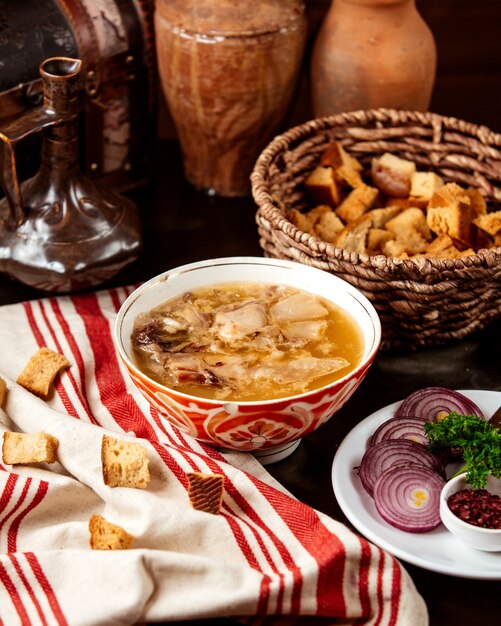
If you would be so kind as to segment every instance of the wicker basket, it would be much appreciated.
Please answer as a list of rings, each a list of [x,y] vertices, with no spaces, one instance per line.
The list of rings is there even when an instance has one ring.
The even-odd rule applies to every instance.
[[[379,313],[383,328],[382,349],[410,349],[443,344],[482,328],[501,315],[501,247],[482,250],[473,255],[453,259],[419,258],[407,260],[382,256],[360,255],[337,247],[300,230],[285,217],[287,209],[307,207],[303,186],[305,178],[318,162],[321,152],[331,140],[338,140],[347,151],[367,166],[373,157],[388,152],[415,162],[419,170],[433,170],[446,181],[479,188],[488,202],[488,211],[501,209],[501,136],[484,127],[431,113],[378,109],[340,114],[311,121],[291,129],[274,139],[259,156],[251,176],[253,197],[258,206],[256,217],[260,239],[265,256],[295,260],[334,273],[354,285],[370,299]]]

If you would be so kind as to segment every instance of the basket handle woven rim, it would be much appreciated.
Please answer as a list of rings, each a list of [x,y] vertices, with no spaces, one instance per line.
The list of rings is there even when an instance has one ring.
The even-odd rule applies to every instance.
[[[493,131],[486,126],[473,123],[451,116],[446,116],[429,111],[424,112],[386,108],[376,108],[341,113],[312,119],[295,126],[276,136],[265,148],[257,158],[254,169],[251,175],[251,179],[258,166],[268,166],[274,156],[295,141],[308,135],[313,131],[326,130],[336,126],[345,126],[349,124],[363,125],[370,121],[383,122],[404,123],[411,122],[438,127],[448,127],[459,128],[464,131],[477,136],[483,143],[496,145],[501,147],[501,134]]]
[[[262,214],[268,223],[284,233],[287,228],[287,235],[303,245],[308,242],[328,256],[357,265],[361,264],[373,267],[380,271],[392,273],[396,270],[406,268],[415,274],[417,265],[416,260],[387,257],[383,255],[371,256],[348,251],[333,244],[321,241],[314,236],[303,232],[290,222],[277,207],[268,188],[267,172],[271,164],[278,154],[288,149],[291,144],[314,133],[349,124],[363,125],[373,121],[379,122],[406,123],[411,122],[431,126],[438,135],[443,127],[451,127],[476,136],[483,143],[501,147],[501,135],[482,125],[475,124],[455,117],[445,116],[429,111],[425,112],[393,109],[388,107],[339,113],[334,115],[312,119],[291,128],[276,137],[266,146],[257,159],[250,177],[252,196],[258,207],[256,221]],[[434,273],[454,269],[465,269],[472,266],[482,266],[493,267],[501,262],[501,246],[482,250],[473,255],[452,259],[441,259],[434,257],[419,257],[419,268],[422,273]]]

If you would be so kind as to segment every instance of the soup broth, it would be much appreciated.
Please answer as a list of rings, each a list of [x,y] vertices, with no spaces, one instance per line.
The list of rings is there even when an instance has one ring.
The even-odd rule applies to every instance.
[[[131,339],[136,365],[147,375],[162,384],[190,395],[226,401],[254,401],[274,399],[303,393],[321,387],[345,376],[359,364],[364,349],[362,334],[355,321],[339,307],[316,295],[290,287],[249,283],[219,285],[192,291],[162,304],[136,318]]]

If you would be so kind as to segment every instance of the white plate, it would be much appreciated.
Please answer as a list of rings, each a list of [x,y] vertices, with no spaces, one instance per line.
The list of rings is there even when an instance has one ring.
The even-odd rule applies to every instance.
[[[393,555],[407,562],[435,572],[466,578],[501,580],[501,553],[491,553],[478,551],[462,543],[442,525],[432,531],[425,533],[410,533],[398,530],[387,523],[379,516],[372,499],[362,486],[355,467],[359,465],[369,437],[380,424],[393,415],[400,401],[377,411],[365,419],[352,429],[342,442],[335,456],[332,468],[332,482],[335,495],[343,512],[356,529],[372,542]],[[491,391],[459,390],[476,403],[486,416],[490,416],[501,404],[501,392]]]

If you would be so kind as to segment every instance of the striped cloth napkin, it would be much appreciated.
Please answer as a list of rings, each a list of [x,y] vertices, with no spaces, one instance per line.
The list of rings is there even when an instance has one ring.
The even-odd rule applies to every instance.
[[[408,574],[394,558],[334,520],[296,500],[281,487],[249,453],[221,453],[199,442],[162,420],[131,383],[114,350],[111,331],[118,307],[132,289],[121,288],[84,295],[56,297],[0,307],[0,375],[7,381],[8,393],[0,414],[0,434],[6,431],[48,432],[59,440],[58,462],[52,465],[12,466],[0,464],[0,625],[28,624],[112,625],[234,616],[248,623],[268,623],[264,616],[285,616],[271,623],[324,624],[427,625],[427,609]],[[111,488],[103,484],[100,451],[103,433],[144,443],[149,453],[151,481],[147,489]],[[53,395],[45,402],[14,383],[30,356],[44,345],[66,356],[72,365],[56,381]],[[192,509],[187,498],[187,471],[217,472],[226,476],[222,514],[213,515]],[[108,551],[90,549],[88,519],[97,513],[136,537],[132,549]]]

